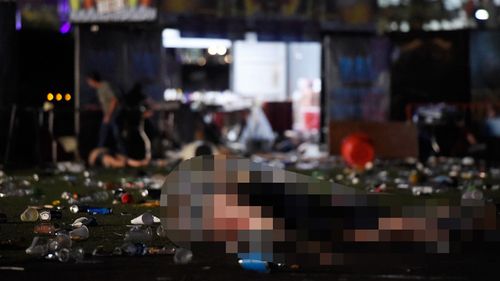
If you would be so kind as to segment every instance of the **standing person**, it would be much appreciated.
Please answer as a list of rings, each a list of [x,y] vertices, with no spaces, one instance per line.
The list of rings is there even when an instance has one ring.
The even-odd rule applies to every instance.
[[[115,120],[118,104],[118,100],[115,95],[110,85],[107,81],[102,80],[100,73],[94,72],[87,75],[87,83],[90,87],[96,91],[101,107],[103,113],[103,117],[99,133],[98,147],[105,147],[106,142],[109,132],[111,132],[115,142],[117,151],[121,153],[125,153],[123,145],[119,134],[119,130]]]

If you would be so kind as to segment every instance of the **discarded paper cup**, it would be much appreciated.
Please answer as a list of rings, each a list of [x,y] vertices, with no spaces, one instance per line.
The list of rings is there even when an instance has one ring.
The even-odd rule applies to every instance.
[[[84,225],[82,225],[82,226],[73,230],[69,232],[69,235],[72,240],[84,240],[88,239],[89,235],[89,231],[87,227]]]
[[[155,223],[154,217],[151,213],[147,212],[131,220],[131,223],[135,225],[151,225]]]
[[[62,213],[58,211],[54,210],[45,210],[41,212],[40,211],[39,216],[40,220],[45,221],[49,221],[53,219],[61,219],[62,217]]]

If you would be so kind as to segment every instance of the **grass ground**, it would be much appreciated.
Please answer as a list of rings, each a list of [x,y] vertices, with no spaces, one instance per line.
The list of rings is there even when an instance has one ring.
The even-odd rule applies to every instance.
[[[87,257],[83,263],[61,263],[33,257],[26,255],[25,251],[34,236],[33,229],[35,223],[22,223],[19,216],[27,206],[50,204],[55,200],[59,200],[62,193],[66,191],[79,193],[83,196],[101,190],[97,188],[89,188],[84,185],[84,175],[78,175],[70,182],[62,174],[58,175],[39,171],[20,171],[8,174],[28,178],[37,173],[40,181],[31,184],[37,191],[37,199],[33,201],[32,197],[14,197],[0,198],[0,212],[7,215],[9,221],[0,225],[0,280],[141,280],[169,281],[174,280],[323,280],[462,280],[495,274],[500,262],[496,256],[429,256],[422,260],[413,259],[404,255],[391,261],[386,260],[363,265],[358,267],[348,266],[307,271],[297,270],[271,274],[260,274],[244,271],[239,267],[234,256],[215,256],[209,247],[194,253],[193,263],[186,265],[175,265],[171,256],[125,257]],[[92,206],[113,207],[113,215],[96,215],[98,225],[90,228],[90,238],[85,241],[75,242],[75,246],[83,248],[89,255],[99,245],[110,251],[123,243],[123,234],[128,230],[126,226],[132,218],[147,211],[159,217],[158,208],[145,206],[140,204],[112,205],[110,199],[105,202],[94,203]],[[94,180],[117,183],[124,179],[133,181],[145,172],[134,170],[102,170],[91,172]],[[61,228],[70,228],[69,224],[82,214],[72,214],[66,207],[63,211],[63,219],[57,222]],[[394,190],[396,198],[408,204],[415,203],[421,204],[422,198],[416,198],[408,194]],[[147,245],[162,247],[170,244],[169,239],[156,237]],[[459,199],[460,193],[455,192],[439,195],[431,200],[447,200],[451,198]],[[339,171],[324,171],[322,176],[330,178]],[[132,194],[138,203],[141,197],[138,190],[131,190]],[[158,173],[166,175],[169,170],[150,170],[148,174]],[[7,266],[15,266],[25,269],[22,271],[8,270]],[[497,197],[496,192],[486,196]],[[62,206],[68,206],[63,201]]]

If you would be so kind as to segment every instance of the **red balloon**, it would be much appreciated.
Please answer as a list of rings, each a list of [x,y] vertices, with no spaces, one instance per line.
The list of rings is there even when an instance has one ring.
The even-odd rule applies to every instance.
[[[373,161],[375,154],[374,148],[371,139],[367,135],[360,133],[356,133],[350,135],[343,139],[341,146],[341,155],[348,165],[354,168],[364,168],[366,164]]]

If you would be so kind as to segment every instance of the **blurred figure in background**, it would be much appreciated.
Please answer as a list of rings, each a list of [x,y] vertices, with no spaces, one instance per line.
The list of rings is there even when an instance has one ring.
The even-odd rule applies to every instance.
[[[146,134],[145,127],[149,117],[153,114],[148,103],[147,97],[144,93],[142,84],[140,82],[136,82],[132,88],[123,98],[123,105],[120,114],[121,118],[118,118],[123,122],[119,122],[122,126],[122,133],[126,147],[127,155],[132,158],[139,159],[151,159],[152,157],[151,144],[150,137]]]
[[[251,154],[259,152],[266,152],[270,151],[275,141],[276,137],[272,128],[265,114],[260,106],[254,106],[251,111],[247,112],[244,125],[238,142],[244,147],[246,148],[246,154]]]
[[[218,146],[221,144],[220,135],[217,129],[213,126],[212,122],[207,124],[199,114],[196,115],[194,138],[193,142],[187,144],[183,146],[179,156],[183,160],[187,160],[197,156],[210,155],[217,155],[221,153]]]
[[[489,101],[486,110],[486,116],[484,122],[484,132],[487,149],[486,159],[490,165],[498,164],[500,155],[500,118],[498,114],[498,104],[495,104],[494,101]]]
[[[88,86],[95,90],[100,103],[103,114],[103,117],[99,133],[98,147],[105,147],[109,133],[111,133],[115,144],[116,142],[116,149],[121,153],[125,153],[124,147],[120,137],[119,130],[115,120],[118,104],[118,100],[109,83],[103,80],[98,72],[92,72],[87,75],[86,79]]]
[[[116,153],[112,151],[107,148],[101,147],[93,149],[89,155],[88,162],[90,167],[118,168],[132,167],[135,168],[144,167],[150,164],[150,159],[146,158],[140,160],[129,158],[127,156],[120,153]]]

